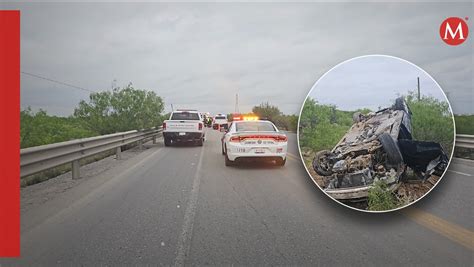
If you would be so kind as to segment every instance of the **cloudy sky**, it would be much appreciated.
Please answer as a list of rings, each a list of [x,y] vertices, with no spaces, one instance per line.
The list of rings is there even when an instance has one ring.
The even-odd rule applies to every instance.
[[[244,4],[240,3],[201,4],[175,3],[57,3],[41,4],[33,3],[11,4],[1,3],[0,7],[6,9],[20,9],[22,13],[21,66],[22,71],[69,83],[95,91],[108,90],[114,85],[124,86],[130,82],[137,88],[153,90],[165,100],[167,112],[171,106],[197,108],[203,111],[228,113],[234,110],[235,95],[238,91],[241,111],[249,111],[251,107],[265,101],[277,105],[284,113],[298,113],[307,94],[318,78],[338,63],[353,57],[368,54],[388,54],[409,60],[429,72],[448,94],[455,113],[473,113],[473,39],[471,35],[461,46],[447,46],[439,37],[439,26],[444,19],[451,16],[473,17],[473,3],[443,4],[403,4],[285,3]],[[80,100],[87,99],[90,93],[22,74],[21,85],[22,107],[42,108],[53,114],[69,115]],[[473,30],[473,19],[467,21]]]
[[[375,111],[392,105],[397,97],[409,94],[410,91],[417,92],[417,77],[420,81],[420,95],[433,97],[441,101],[447,101],[445,95],[442,90],[428,74],[418,67],[404,60],[398,58],[378,55],[355,58],[344,62],[336,66],[321,77],[312,88],[310,92],[309,97],[314,99],[323,104],[332,104],[343,110],[352,111],[357,109],[368,108]]]

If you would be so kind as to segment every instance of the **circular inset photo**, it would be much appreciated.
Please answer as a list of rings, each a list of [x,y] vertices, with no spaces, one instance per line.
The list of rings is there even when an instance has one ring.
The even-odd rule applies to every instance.
[[[454,149],[455,129],[453,113],[445,93],[430,75],[414,64],[396,57],[381,55],[370,55],[351,59],[338,64],[322,76],[311,89],[301,109],[298,125],[298,143],[302,160],[310,177],[325,194],[343,205],[358,210],[372,212],[384,212],[396,210],[410,205],[427,195],[439,182],[447,169]]]

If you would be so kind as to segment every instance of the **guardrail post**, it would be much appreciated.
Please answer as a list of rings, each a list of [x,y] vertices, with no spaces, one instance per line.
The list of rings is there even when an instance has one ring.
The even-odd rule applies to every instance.
[[[143,140],[139,140],[138,142],[138,146],[140,150],[143,149]]]
[[[80,164],[79,160],[76,160],[72,162],[72,179],[79,179],[80,177]]]
[[[153,140],[153,144],[156,144],[156,135],[152,137],[154,138],[151,140]]]
[[[116,148],[116,159],[119,160],[121,159],[121,151],[122,153],[121,148],[120,146]]]

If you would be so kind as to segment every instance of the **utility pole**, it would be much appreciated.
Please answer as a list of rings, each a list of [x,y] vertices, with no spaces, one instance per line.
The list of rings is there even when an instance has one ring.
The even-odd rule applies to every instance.
[[[236,93],[235,104],[235,113],[239,113],[239,108],[238,97],[238,93]]]
[[[417,82],[418,96],[418,100],[419,102],[421,98],[420,93],[420,80],[418,76],[417,78]]]
[[[171,111],[173,112],[174,111],[173,104],[171,104]]]

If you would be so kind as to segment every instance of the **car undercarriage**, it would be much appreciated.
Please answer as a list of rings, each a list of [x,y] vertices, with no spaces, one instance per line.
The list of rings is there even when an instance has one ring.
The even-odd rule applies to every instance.
[[[417,180],[423,182],[432,176],[441,176],[448,164],[448,159],[440,144],[433,142],[412,140],[411,118],[412,114],[402,97],[398,98],[392,107],[367,114],[355,113],[353,117],[355,123],[331,151],[325,150],[317,152],[312,162],[313,169],[321,177],[319,185],[333,198],[341,200],[361,200],[367,197],[370,188],[376,181],[383,181],[391,191],[396,191],[400,185],[408,180]],[[410,174],[406,174],[408,169]]]

